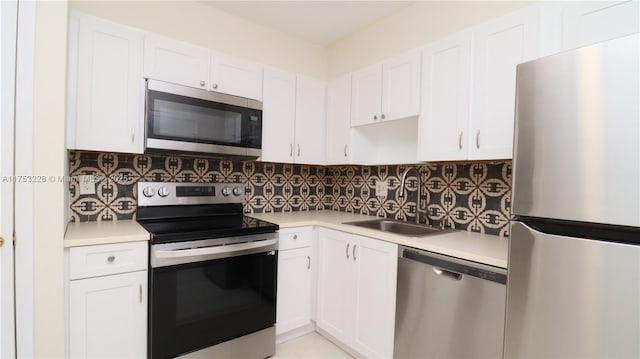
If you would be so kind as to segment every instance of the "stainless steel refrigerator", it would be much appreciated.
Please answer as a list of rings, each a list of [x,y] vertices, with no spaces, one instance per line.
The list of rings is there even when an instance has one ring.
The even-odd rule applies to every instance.
[[[514,149],[512,210],[514,218],[511,227],[507,292],[507,306],[504,358],[543,358],[640,357],[640,52],[640,35],[636,34],[521,64],[517,70],[516,120]]]

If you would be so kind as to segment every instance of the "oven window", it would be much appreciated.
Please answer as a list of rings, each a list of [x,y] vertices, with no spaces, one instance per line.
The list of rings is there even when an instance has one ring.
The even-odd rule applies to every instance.
[[[150,285],[150,344],[149,348],[152,358],[168,358],[207,347],[272,326],[275,322],[277,252],[262,253],[152,269]]]

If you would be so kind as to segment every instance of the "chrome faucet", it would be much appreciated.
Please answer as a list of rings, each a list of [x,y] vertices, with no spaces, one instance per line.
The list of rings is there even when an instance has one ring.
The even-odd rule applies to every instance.
[[[415,168],[409,167],[404,172],[401,179],[400,189],[399,193],[399,197],[404,197],[406,177],[410,171],[414,171],[416,176],[418,188],[417,191],[416,218],[416,223],[420,225],[420,213],[428,215],[428,211],[421,208],[421,189],[422,185],[419,171]],[[428,221],[428,216],[427,218]]]

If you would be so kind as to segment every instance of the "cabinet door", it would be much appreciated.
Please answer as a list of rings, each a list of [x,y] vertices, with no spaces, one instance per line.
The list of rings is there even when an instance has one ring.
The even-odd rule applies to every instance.
[[[422,59],[422,98],[421,113],[419,121],[419,161],[436,161],[465,160],[467,156],[467,144],[471,83],[471,32],[461,32],[429,45],[423,50]]]
[[[70,343],[69,353],[72,358],[110,357],[115,358],[146,358],[147,336],[147,270],[128,273],[71,281],[69,292],[70,319],[69,323]]]
[[[210,50],[185,43],[162,37],[149,35],[144,38],[144,77],[197,88],[205,89],[209,89],[209,80]]]
[[[295,126],[295,162],[307,164],[324,164],[325,144],[326,102],[326,98],[327,86],[324,82],[302,76],[298,76],[296,85]]]
[[[381,113],[382,109],[381,105],[382,93],[382,65],[376,63],[376,65],[357,71],[352,74],[352,105],[351,126],[355,126],[374,123],[381,121]]]
[[[481,159],[503,159],[512,157],[512,151],[515,99],[516,65],[536,58],[538,53],[538,8],[528,7],[521,10],[487,22],[474,29],[474,68],[472,102],[472,115],[470,123],[469,146],[469,158],[474,160]]]
[[[141,33],[135,30],[90,16],[83,15],[79,17],[77,40],[77,69],[70,68],[69,72],[75,72],[77,80],[75,115],[68,126],[75,126],[75,141],[70,140],[70,147],[77,149],[115,152],[142,153],[144,140],[144,83],[142,75],[142,49],[143,37]]]
[[[582,2],[568,3],[564,9],[562,16],[562,48],[565,50],[588,45],[639,32],[640,30],[640,2],[636,1],[594,2]]]
[[[348,241],[349,235],[341,232],[318,228],[318,266],[317,289],[317,312],[316,325],[349,346],[353,338],[354,315],[354,274],[352,258],[352,244]]]
[[[345,164],[350,163],[349,153],[351,106],[351,75],[332,80],[328,86],[327,116],[326,135],[326,164]]]
[[[419,115],[420,103],[420,93],[421,71],[420,52],[416,51],[384,62],[382,75],[383,79],[382,98],[382,111],[381,118],[384,120],[391,120],[404,118]]]
[[[398,250],[395,244],[359,236],[352,236],[353,240],[352,259],[355,266],[355,281],[353,285],[355,289],[355,326],[353,346],[355,350],[367,357],[386,358],[393,358],[393,352],[395,320],[397,261]]]
[[[296,76],[292,73],[271,68],[265,68],[264,73],[263,104],[263,127],[262,150],[261,161],[284,162],[292,163],[294,159],[294,152],[293,145],[296,101]]]
[[[262,101],[262,73],[263,69],[260,64],[249,61],[225,54],[218,53],[214,53],[211,58],[211,81],[210,90]]]
[[[304,326],[310,323],[311,319],[311,247],[301,248],[279,251],[278,256],[277,300],[276,323],[276,334],[281,334]]]

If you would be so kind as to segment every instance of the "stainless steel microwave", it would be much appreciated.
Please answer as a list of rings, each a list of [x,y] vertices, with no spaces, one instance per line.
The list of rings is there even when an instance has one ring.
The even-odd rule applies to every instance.
[[[218,156],[224,156],[256,159],[261,155],[262,135],[262,103],[258,101],[154,80],[148,79],[146,86],[146,137],[145,148],[147,152],[160,150],[184,153],[199,153]]]

